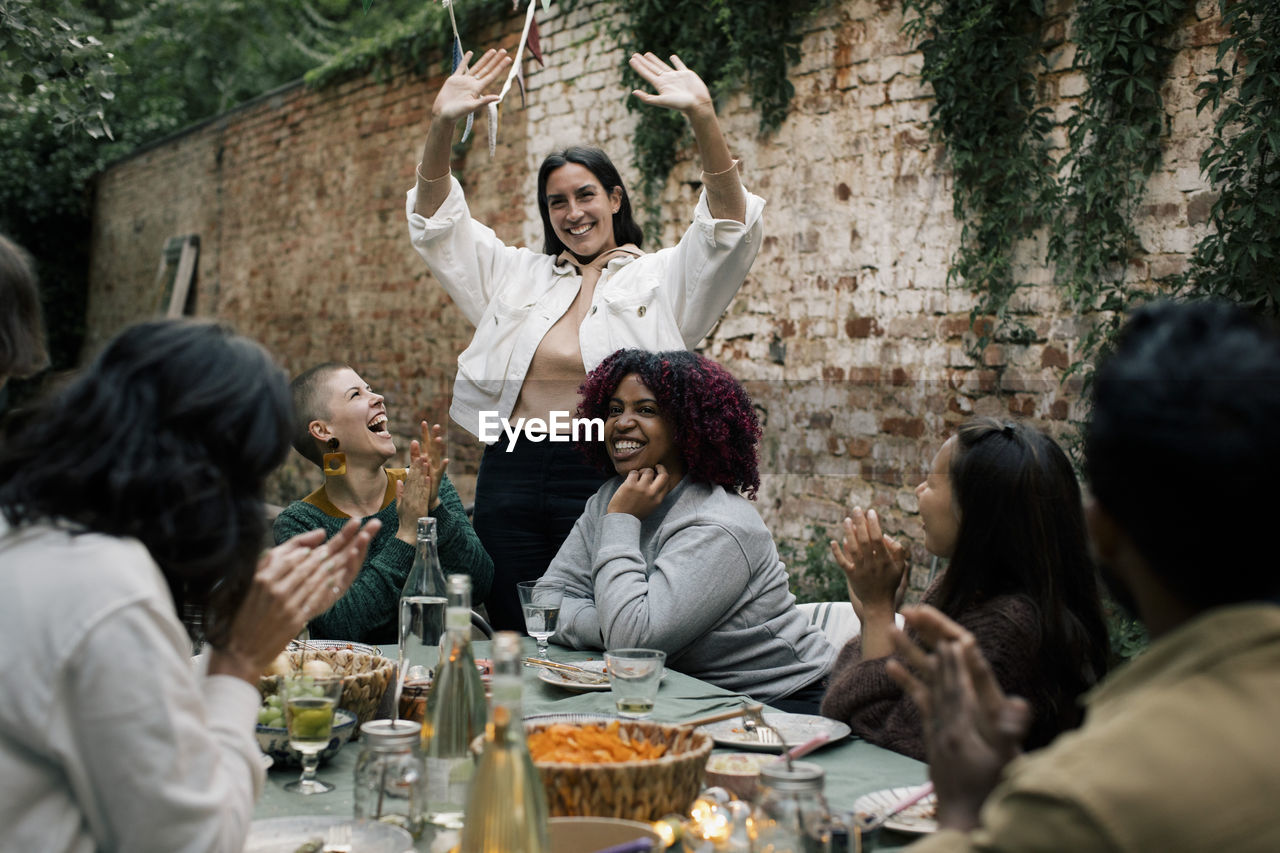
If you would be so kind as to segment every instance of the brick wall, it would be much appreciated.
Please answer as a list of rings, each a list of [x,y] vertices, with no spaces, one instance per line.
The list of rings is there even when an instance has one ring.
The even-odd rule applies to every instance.
[[[1077,352],[1078,320],[1061,301],[1034,246],[1026,247],[1021,273],[1035,285],[1016,301],[1037,338],[1028,345],[990,345],[978,366],[965,354],[972,295],[946,284],[947,261],[959,240],[944,150],[927,132],[930,92],[919,80],[920,57],[902,37],[900,4],[886,0],[843,0],[813,19],[792,77],[796,92],[792,113],[777,133],[761,137],[746,93],[721,105],[722,122],[749,188],[766,199],[766,243],[743,289],[701,349],[748,383],[766,421],[759,509],[781,539],[806,539],[813,523],[828,529],[855,504],[882,508],[888,529],[910,541],[915,566],[927,567],[913,491],[935,450],[960,421],[981,414],[1025,416],[1067,441],[1084,413],[1077,382],[1061,380]],[[291,373],[325,358],[348,360],[389,398],[394,429],[404,447],[418,418],[445,419],[456,358],[472,332],[407,243],[403,207],[424,134],[427,110],[441,79],[405,76],[382,82],[362,78],[320,92],[288,87],[111,167],[99,180],[90,303],[90,339],[95,345],[157,304],[152,279],[165,238],[199,232],[202,242],[196,301],[198,314],[223,318],[270,346]],[[540,159],[554,147],[585,140],[610,150],[630,185],[637,179],[628,154],[631,128],[618,70],[622,58],[602,23],[615,6],[600,0],[539,16],[547,68],[527,65],[528,109],[520,110],[515,92],[503,110],[498,152],[489,160],[483,118],[476,121],[477,140],[455,165],[476,216],[512,243],[541,245],[533,182]],[[1179,270],[1203,230],[1209,195],[1197,165],[1213,117],[1195,114],[1195,87],[1215,64],[1220,31],[1213,0],[1200,0],[1178,33],[1178,52],[1163,92],[1172,123],[1160,170],[1151,177],[1137,226],[1143,249],[1128,273],[1141,284]],[[1041,82],[1042,95],[1064,119],[1085,84],[1071,64],[1067,4],[1059,1],[1051,66]],[[678,239],[695,202],[699,165],[687,150],[671,175],[664,201],[664,246]],[[478,447],[465,431],[450,432],[451,470],[465,496],[472,490]],[[283,501],[312,489],[319,477],[295,458],[274,480],[271,498]],[[514,16],[489,32],[464,36],[476,47],[515,44],[520,21]]]

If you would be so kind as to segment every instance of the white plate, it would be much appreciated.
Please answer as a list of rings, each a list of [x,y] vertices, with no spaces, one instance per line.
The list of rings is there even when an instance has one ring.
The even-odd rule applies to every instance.
[[[538,666],[538,678],[546,683],[574,692],[592,692],[607,691],[611,688],[608,682],[601,684],[591,684],[573,680],[573,674]],[[572,665],[596,673],[604,674],[606,663],[602,660],[566,662]],[[661,678],[665,679],[666,671],[664,667]]]
[[[314,817],[285,817],[256,820],[252,822],[244,853],[293,853],[306,842],[317,838],[324,841],[328,827],[338,824],[350,824],[352,849],[365,853],[412,853],[414,842],[408,832],[395,826],[374,821],[353,821],[345,818],[312,816]]]
[[[574,692],[590,692],[607,691],[611,688],[607,681],[602,684],[590,684],[574,680],[572,673],[566,673],[543,667],[537,667],[539,679],[544,682]],[[605,662],[601,660],[590,660],[588,661],[575,661],[570,664],[595,673],[604,674]]]
[[[780,733],[787,748],[799,745],[825,732],[833,743],[848,736],[851,731],[848,724],[817,715],[766,712],[763,716]],[[740,717],[700,727],[713,737],[716,744],[742,750],[782,753],[784,744],[766,744],[757,740],[755,734],[746,730]]]
[[[936,795],[930,794],[886,821],[883,827],[898,832],[912,834],[928,834],[937,831],[936,812]],[[921,786],[884,789],[864,795],[854,802],[854,812],[873,814],[884,812],[903,799],[918,791]]]

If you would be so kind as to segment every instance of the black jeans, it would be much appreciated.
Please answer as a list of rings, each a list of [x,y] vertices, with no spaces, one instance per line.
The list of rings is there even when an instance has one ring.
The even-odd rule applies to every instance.
[[[494,563],[494,579],[489,598],[484,603],[494,630],[513,630],[524,633],[525,627],[516,589],[517,581],[537,579],[543,574],[584,509],[585,504],[607,477],[585,462],[573,442],[530,441],[521,434],[510,453],[505,439],[488,446],[483,454],[476,483],[476,497],[473,523],[478,536]]]

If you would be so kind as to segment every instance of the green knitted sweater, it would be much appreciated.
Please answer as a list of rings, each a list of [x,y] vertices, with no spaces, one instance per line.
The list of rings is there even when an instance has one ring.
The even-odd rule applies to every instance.
[[[404,469],[388,469],[388,491],[382,509],[371,517],[380,519],[383,526],[370,545],[364,566],[346,594],[327,611],[309,622],[311,638],[348,640],[376,644],[397,643],[399,598],[414,559],[416,549],[396,538],[399,520],[395,498],[395,483],[406,475]],[[473,602],[486,598],[493,580],[493,564],[476,535],[454,486],[445,474],[439,490],[440,505],[429,514],[437,520],[438,552],[445,575],[459,573],[471,576]],[[314,528],[323,528],[329,537],[336,533],[350,517],[330,503],[323,485],[305,499],[291,503],[277,517],[272,530],[277,544]]]

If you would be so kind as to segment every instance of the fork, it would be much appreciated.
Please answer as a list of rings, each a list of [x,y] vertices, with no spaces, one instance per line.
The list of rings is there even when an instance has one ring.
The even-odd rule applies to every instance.
[[[327,830],[323,853],[353,853],[351,825],[346,822],[332,825]]]
[[[762,707],[758,704],[748,706],[743,710],[744,728],[747,733],[754,735],[757,742],[763,745],[780,745],[789,770],[792,759],[787,754],[787,744],[779,731],[763,717]]]

